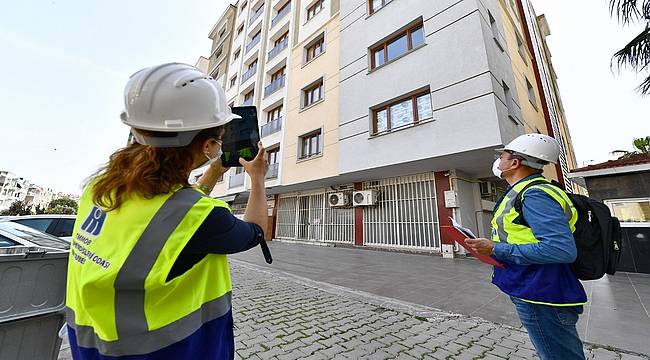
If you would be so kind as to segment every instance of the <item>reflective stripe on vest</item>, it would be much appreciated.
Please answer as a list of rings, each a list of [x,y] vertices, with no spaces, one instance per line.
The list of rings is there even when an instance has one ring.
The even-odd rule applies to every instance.
[[[120,218],[126,227],[133,221],[135,228],[145,227],[139,237],[133,241],[125,241],[125,246],[132,246],[120,266],[118,255],[114,260],[108,255],[112,252],[119,255],[123,254],[114,245],[106,246],[108,241],[118,242],[122,239],[99,237],[93,242],[100,241],[103,245],[91,252],[103,250],[110,264],[120,269],[102,269],[108,276],[114,276],[113,288],[109,289],[106,283],[94,280],[102,277],[94,268],[86,275],[84,266],[96,266],[89,261],[83,264],[71,256],[68,289],[67,323],[76,330],[78,346],[97,349],[101,354],[111,356],[137,355],[150,353],[182,340],[196,331],[205,323],[227,314],[231,309],[230,278],[228,272],[227,260],[221,255],[209,255],[184,274],[167,282],[166,277],[176,257],[213,207],[228,207],[222,202],[205,197],[194,189],[181,189],[170,195],[162,195],[150,200],[129,200],[137,203],[124,206],[125,214],[109,212],[104,227],[120,226],[120,221],[111,223],[112,217]],[[80,203],[79,218],[92,212],[91,194],[85,194]],[[163,203],[150,219],[143,215],[142,223],[133,215],[138,213],[138,201],[143,205],[143,214],[156,207],[155,201]],[[77,220],[72,241],[93,235],[80,232]],[[112,307],[114,318],[107,316],[101,311]],[[93,292],[83,288],[97,284],[98,288]],[[73,252],[79,252],[81,248],[73,246]],[[84,298],[80,293],[92,297],[96,300]],[[92,309],[95,301],[100,302],[96,309]]]
[[[534,236],[530,227],[514,223],[514,221],[520,214],[516,211],[515,206],[516,197],[523,188],[531,182],[540,180],[544,178],[537,177],[519,183],[512,187],[497,207],[493,217],[492,224],[493,229],[492,240],[496,242],[506,242],[512,244],[526,244],[539,242]],[[577,212],[567,195],[563,192],[553,186],[550,183],[535,185],[527,189],[527,191],[533,188],[539,189],[545,192],[560,204],[567,218],[572,232],[575,231],[575,224],[577,221]],[[525,192],[521,197],[522,203],[525,196]]]

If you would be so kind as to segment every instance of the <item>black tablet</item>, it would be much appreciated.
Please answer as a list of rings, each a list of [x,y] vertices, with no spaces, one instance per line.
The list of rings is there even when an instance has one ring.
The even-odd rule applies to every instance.
[[[258,144],[260,139],[257,114],[257,110],[255,106],[244,106],[240,107],[233,107],[232,112],[243,118],[233,120],[224,126],[225,131],[222,139],[223,143],[222,148],[223,153],[221,159],[224,167],[240,167],[239,158],[243,158],[248,161],[254,159],[258,152]]]

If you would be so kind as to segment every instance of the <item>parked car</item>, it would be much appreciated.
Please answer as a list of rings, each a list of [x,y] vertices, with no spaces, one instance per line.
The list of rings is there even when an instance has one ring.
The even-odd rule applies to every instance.
[[[24,225],[37,230],[43,232],[62,238],[70,244],[76,215],[50,214],[43,214],[41,215],[6,216],[1,218],[8,220]]]
[[[5,219],[0,219],[0,247],[4,248],[18,246],[53,248],[61,250],[69,250],[69,243],[62,239],[15,222]]]

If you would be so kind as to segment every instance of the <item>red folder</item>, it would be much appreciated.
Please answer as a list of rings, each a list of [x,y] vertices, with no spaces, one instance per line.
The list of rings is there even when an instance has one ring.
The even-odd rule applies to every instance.
[[[442,225],[444,226],[440,226],[443,237],[453,240],[457,242],[464,248],[474,256],[480,260],[481,262],[501,268],[505,268],[502,264],[493,258],[492,257],[480,254],[474,249],[469,246],[464,240],[469,237],[454,226],[446,226]]]

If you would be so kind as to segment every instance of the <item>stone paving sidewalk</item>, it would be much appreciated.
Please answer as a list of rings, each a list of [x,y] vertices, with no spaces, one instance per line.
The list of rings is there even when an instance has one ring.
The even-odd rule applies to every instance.
[[[490,359],[537,359],[526,332],[520,329],[483,320],[479,318],[455,314],[311,280],[275,271],[271,271],[236,260],[230,260],[233,283],[233,301],[237,358],[242,359]],[[631,360],[650,359],[646,356],[591,344],[587,344],[584,349],[588,359],[614,359]],[[70,359],[69,350],[64,343],[59,359]]]

